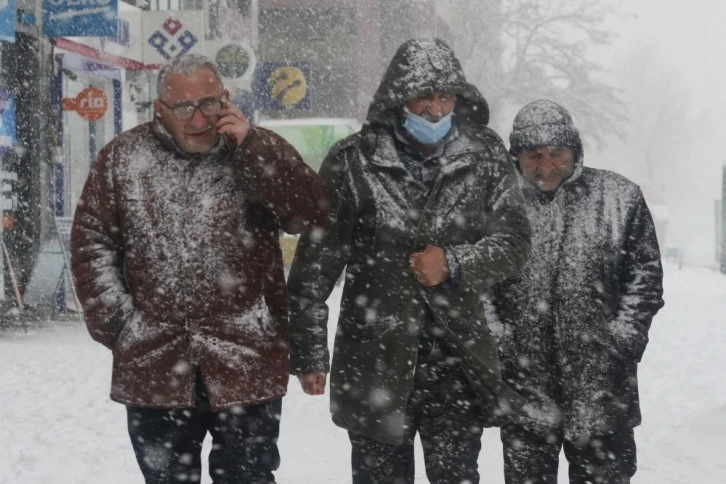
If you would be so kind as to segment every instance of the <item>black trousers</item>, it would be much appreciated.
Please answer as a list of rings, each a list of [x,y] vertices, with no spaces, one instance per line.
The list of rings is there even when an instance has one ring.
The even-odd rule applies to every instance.
[[[248,407],[237,407],[221,412],[211,412],[204,390],[197,384],[198,401],[195,408],[174,410],[127,407],[128,429],[138,464],[147,484],[201,483],[201,453],[203,441],[208,431],[213,437],[212,448],[209,457],[209,471],[214,484],[268,484],[276,482],[272,472],[278,468],[280,460],[277,445],[281,407],[281,400]]]
[[[509,424],[501,429],[501,438],[503,443],[505,484],[557,484],[557,476],[560,450],[564,447],[564,452],[569,464],[569,483],[574,484],[629,484],[637,469],[636,448],[633,429],[575,442],[565,439],[562,430],[556,429],[549,432],[538,433],[514,424]]]
[[[478,463],[484,421],[474,393],[456,359],[441,340],[427,333],[422,340],[417,365],[413,391],[407,407],[408,421],[404,442],[400,445],[385,444],[351,432],[353,484],[412,484],[414,480],[414,437],[418,431],[422,443],[427,477],[432,484],[479,484]]]

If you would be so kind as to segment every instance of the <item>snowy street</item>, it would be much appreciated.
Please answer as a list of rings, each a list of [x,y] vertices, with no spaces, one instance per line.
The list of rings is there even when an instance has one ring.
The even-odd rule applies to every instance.
[[[122,484],[142,482],[127,435],[124,407],[109,400],[111,353],[91,339],[79,323],[28,332],[0,332],[0,484],[76,484],[89,483]],[[639,467],[634,484],[704,484],[726,482],[726,324],[726,276],[710,270],[666,265],[665,306],[654,320],[647,349],[639,373],[644,424],[636,430]],[[327,397],[305,397],[294,378],[283,406],[280,446],[282,464],[277,476],[279,483],[321,484],[350,482],[348,434],[330,422]],[[501,451],[497,430],[487,429],[479,462],[483,484],[503,483]],[[426,482],[419,448],[417,481]],[[560,483],[566,482],[566,466],[561,462]]]

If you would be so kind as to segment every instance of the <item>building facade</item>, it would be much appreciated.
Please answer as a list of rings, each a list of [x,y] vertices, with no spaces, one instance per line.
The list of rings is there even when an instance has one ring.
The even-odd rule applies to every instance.
[[[0,38],[0,102],[5,91],[14,101],[12,146],[2,154],[3,170],[18,176],[12,184],[13,208],[4,212],[7,227],[2,234],[26,307],[73,304],[71,296],[61,290],[71,283],[61,275],[66,260],[58,228],[73,215],[78,198],[99,150],[120,132],[151,119],[156,77],[160,65],[186,52],[204,53],[221,63],[226,85],[236,99],[243,99],[257,120],[300,118],[355,118],[361,122],[384,69],[400,43],[410,38],[446,33],[446,26],[436,13],[433,0],[172,0],[118,0],[117,27],[114,35],[49,35],[43,20],[48,5],[64,3],[29,0],[17,0],[7,8],[15,9],[15,38]],[[273,107],[259,102],[260,90],[271,89],[266,69],[280,65],[300,65],[305,102]],[[6,277],[3,284],[6,303],[15,304],[12,282]],[[0,148],[5,139],[0,132]],[[8,266],[0,272],[8,276]]]

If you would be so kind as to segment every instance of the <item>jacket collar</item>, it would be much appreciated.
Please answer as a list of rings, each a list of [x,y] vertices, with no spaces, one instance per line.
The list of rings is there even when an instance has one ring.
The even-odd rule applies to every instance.
[[[370,125],[363,128],[363,135],[360,146],[360,154],[363,159],[378,168],[407,171],[401,159],[398,152],[400,148],[396,146],[396,139],[395,128],[383,125]],[[485,149],[455,126],[446,137],[437,155],[441,161],[441,174],[447,175],[464,168],[473,167],[478,161],[473,157],[464,155]]]
[[[584,169],[582,163],[576,164],[572,175],[559,187],[554,192],[550,193],[542,192],[528,181],[524,177],[520,170],[517,162],[515,162],[517,168],[516,172],[518,176],[520,187],[526,198],[540,201],[542,203],[546,203],[560,198],[577,186],[582,185],[580,182],[582,175]]]

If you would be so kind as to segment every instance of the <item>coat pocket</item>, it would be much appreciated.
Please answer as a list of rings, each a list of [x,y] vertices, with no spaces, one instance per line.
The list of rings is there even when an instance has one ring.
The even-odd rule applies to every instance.
[[[366,318],[349,318],[341,319],[337,333],[339,338],[342,338],[343,342],[347,344],[358,344],[374,342],[382,339],[393,333],[403,325],[400,319],[394,316],[373,317],[370,313]]]
[[[626,358],[620,346],[609,328],[609,322],[605,317],[600,309],[595,309],[595,327],[597,330],[594,339],[595,343],[599,345],[603,349],[610,355],[621,360],[625,360]]]
[[[387,316],[385,317],[378,318],[374,321],[367,324],[366,323],[364,337],[362,342],[372,341],[381,339],[394,332],[394,330],[401,326],[401,322],[400,319],[393,316]]]
[[[124,323],[114,344],[112,353],[115,359],[123,360],[134,344],[135,338],[131,335],[138,333],[141,319],[140,312],[133,310]]]
[[[280,329],[277,321],[273,316],[262,296],[252,306],[242,311],[222,318],[213,325],[205,325],[205,332],[221,340],[240,345],[251,346],[256,348],[274,344],[280,336]]]
[[[135,362],[141,365],[147,355],[157,351],[175,341],[178,335],[173,325],[162,322],[150,322],[145,319],[140,311],[135,310],[124,326],[113,348],[113,354],[115,362],[124,363]]]
[[[260,302],[254,307],[253,312],[259,327],[260,333],[265,337],[273,337],[278,335],[277,327],[275,319],[274,319],[264,298],[262,298]]]

